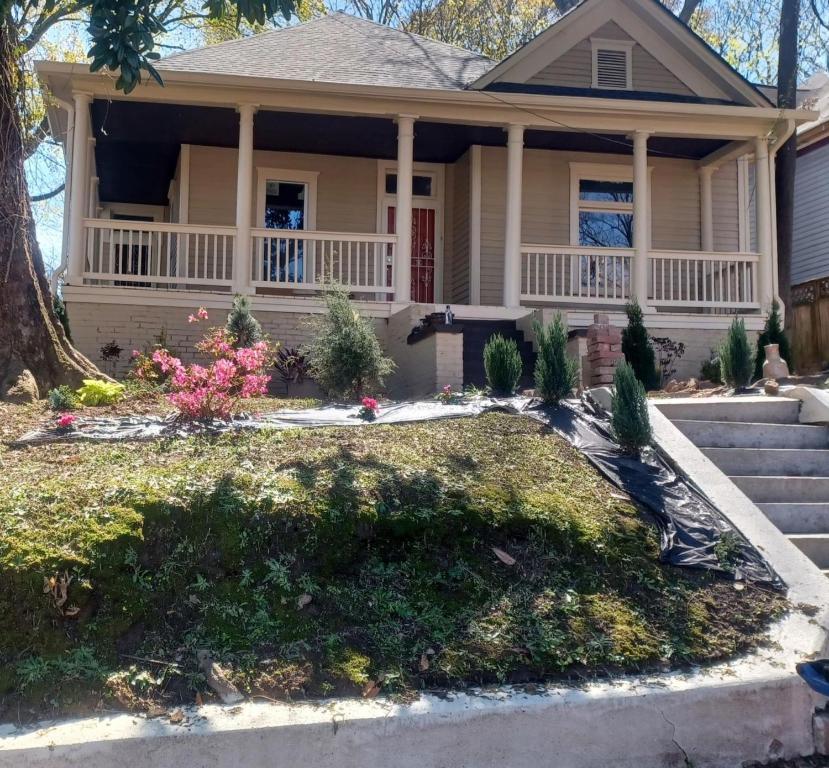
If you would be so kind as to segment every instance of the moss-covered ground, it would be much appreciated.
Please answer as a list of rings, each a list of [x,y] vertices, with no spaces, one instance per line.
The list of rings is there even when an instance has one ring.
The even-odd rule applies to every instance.
[[[781,596],[750,585],[738,590],[730,581],[658,564],[658,535],[652,523],[599,476],[576,450],[528,418],[493,414],[479,418],[402,426],[253,432],[142,443],[67,443],[0,451],[0,718],[19,719],[102,708],[148,708],[210,698],[194,652],[208,648],[246,694],[276,699],[338,695],[410,694],[420,689],[506,681],[527,682],[669,668],[732,657],[763,642],[768,623],[785,609]],[[0,406],[0,439],[8,441],[49,417],[43,406]]]

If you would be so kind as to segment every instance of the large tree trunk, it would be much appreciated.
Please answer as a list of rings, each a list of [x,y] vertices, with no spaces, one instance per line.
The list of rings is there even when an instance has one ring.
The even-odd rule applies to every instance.
[[[9,28],[5,23],[0,23],[0,398],[23,370],[31,371],[42,397],[48,389],[63,384],[77,385],[83,377],[101,376],[96,367],[70,345],[52,307],[52,300],[36,235],[24,170],[24,141],[19,115],[18,88],[18,69]]]
[[[791,327],[791,269],[793,242],[794,193],[797,156],[797,140],[794,134],[778,151],[776,159],[776,196],[778,275],[778,293],[787,311],[785,325]],[[800,0],[783,0],[781,9],[778,75],[777,107],[789,109],[796,107],[797,96],[798,46],[798,31],[800,12]]]

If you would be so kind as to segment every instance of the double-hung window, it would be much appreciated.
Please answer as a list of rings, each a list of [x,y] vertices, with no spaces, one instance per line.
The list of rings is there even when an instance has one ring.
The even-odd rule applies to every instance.
[[[572,164],[571,169],[571,244],[594,248],[633,248],[633,190],[632,169],[625,166],[592,166],[588,164]]]

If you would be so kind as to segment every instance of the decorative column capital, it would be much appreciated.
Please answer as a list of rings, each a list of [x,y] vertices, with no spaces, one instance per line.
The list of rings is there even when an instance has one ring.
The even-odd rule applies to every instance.
[[[91,92],[79,91],[73,91],[72,95],[76,108],[83,106],[87,106],[91,103],[93,99],[93,95]]]

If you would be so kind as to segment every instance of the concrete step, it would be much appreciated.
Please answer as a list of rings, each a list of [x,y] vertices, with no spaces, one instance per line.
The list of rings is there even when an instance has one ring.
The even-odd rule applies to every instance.
[[[727,448],[751,448],[755,447],[780,448],[829,449],[829,427],[794,424],[778,424],[680,419],[672,423],[698,447]]]
[[[788,476],[795,477],[819,477],[829,475],[829,449],[789,449],[767,448],[701,448],[702,452],[722,471],[728,475]]]
[[[731,475],[730,478],[747,497],[757,504],[776,503],[829,503],[829,477],[754,476],[738,475]]]
[[[788,537],[795,545],[821,569],[825,569],[829,568],[829,533],[823,533],[821,534],[799,535],[793,535]]]
[[[686,420],[716,421],[750,423],[783,424],[797,424],[800,404],[798,400],[783,398],[771,398],[763,396],[746,396],[728,398],[695,398],[657,399],[652,401],[671,421]]]
[[[829,532],[829,503],[762,503],[757,506],[779,530],[785,534],[806,534],[825,533]]]

